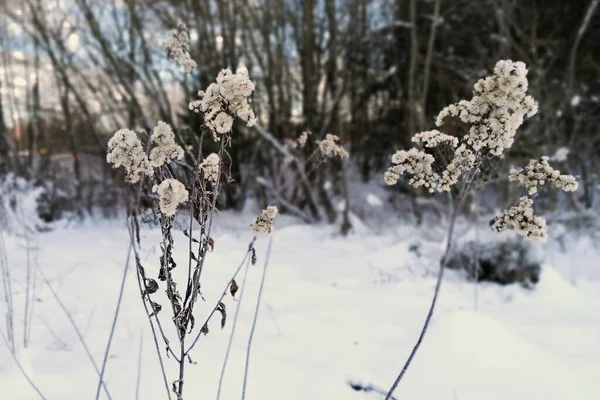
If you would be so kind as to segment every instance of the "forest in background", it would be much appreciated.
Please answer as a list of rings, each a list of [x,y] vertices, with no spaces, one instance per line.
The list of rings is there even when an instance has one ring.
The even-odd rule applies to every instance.
[[[232,136],[231,177],[235,181],[220,196],[220,208],[240,209],[251,196],[262,206],[272,203],[308,222],[347,220],[353,184],[373,182],[383,185],[382,174],[395,150],[411,147],[412,134],[433,128],[435,115],[446,105],[470,96],[474,82],[488,74],[498,59],[525,61],[529,70],[529,91],[539,103],[539,113],[521,128],[516,142],[501,162],[510,165],[548,154],[563,172],[577,175],[581,189],[573,194],[549,197],[543,204],[546,211],[569,210],[585,215],[597,206],[600,103],[600,12],[597,0],[549,1],[485,0],[121,0],[7,0],[0,7],[0,177],[10,173],[25,177],[46,190],[43,218],[50,221],[68,213],[80,215],[102,208],[106,215],[126,204],[126,192],[105,160],[107,141],[116,130],[125,127],[149,133],[160,119],[172,125],[187,154],[175,167],[180,177],[190,176],[199,145],[209,152],[217,145],[200,136],[201,117],[187,107],[223,68],[246,67],[256,87],[252,102],[259,122],[255,127],[235,126]],[[311,132],[307,153],[328,133],[339,136],[351,159],[313,170],[310,158],[301,163],[289,163],[290,156],[302,158],[289,144],[305,131]],[[189,27],[192,57],[199,66],[189,76],[167,60],[162,43],[180,19]],[[423,194],[404,183],[389,190],[389,203],[421,220],[424,212],[445,200],[433,196],[416,201]],[[492,181],[471,200],[489,210],[509,204],[517,197],[505,182]],[[461,137],[464,128],[456,124],[448,132]]]

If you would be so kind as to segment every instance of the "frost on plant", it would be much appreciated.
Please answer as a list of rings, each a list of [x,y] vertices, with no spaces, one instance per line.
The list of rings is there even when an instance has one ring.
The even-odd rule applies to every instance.
[[[392,163],[395,164],[386,171],[384,178],[387,184],[391,185],[396,183],[402,174],[406,172],[412,175],[409,182],[412,186],[417,187],[424,186],[432,193],[439,178],[438,174],[433,171],[432,166],[435,160],[433,156],[415,148],[413,148],[407,151],[401,150],[396,152],[392,157]]]
[[[453,148],[457,147],[459,142],[457,138],[453,136],[445,134],[437,130],[432,130],[419,133],[413,136],[412,141],[415,142],[421,142],[427,147],[436,147],[444,143],[449,145]]]
[[[191,59],[190,52],[190,39],[186,25],[182,21],[178,21],[176,29],[169,31],[169,38],[165,41],[164,46],[167,57],[184,67],[185,73],[189,73],[197,66],[195,61]]]
[[[176,144],[173,131],[170,125],[162,121],[159,121],[153,132],[150,139],[151,149],[149,156],[150,165],[154,167],[158,167],[175,159],[179,159],[183,158],[184,152],[180,146]]]
[[[453,160],[448,165],[442,174],[442,178],[439,185],[438,190],[443,191],[450,191],[451,187],[457,183],[464,170],[467,171],[472,169],[476,162],[476,154],[464,145],[461,145],[455,152]]]
[[[469,126],[468,132],[460,139],[436,130],[417,133],[411,141],[423,144],[426,149],[441,146],[445,146],[453,151],[453,156],[440,167],[441,173],[437,173],[433,166],[436,161],[435,157],[425,151],[414,148],[397,152],[392,158],[392,166],[384,173],[384,180],[389,185],[395,184],[403,173],[408,173],[410,177],[409,183],[415,187],[425,186],[430,192],[439,191],[449,191],[462,180],[465,185],[461,188],[468,191],[482,163],[495,156],[501,156],[505,150],[512,146],[516,131],[523,122],[525,117],[530,117],[537,112],[537,105],[531,96],[527,95],[528,83],[525,63],[502,60],[495,65],[494,74],[477,82],[474,87],[475,96],[469,101],[464,100],[443,109],[436,118],[436,125],[441,126],[448,117],[455,117]],[[579,187],[573,176],[561,174],[550,166],[547,157],[543,157],[539,160],[532,160],[523,170],[513,169],[508,176],[509,180],[518,182],[526,187],[530,195],[536,193],[538,188],[548,183],[565,191],[575,191]],[[536,241],[545,241],[547,237],[545,219],[533,216],[533,200],[527,197],[522,197],[518,205],[510,208],[492,221],[492,227],[499,232],[512,225],[518,233]]]
[[[218,155],[213,153],[208,156],[203,161],[200,165],[200,168],[203,178],[213,183],[217,182],[219,175],[219,169],[220,159]]]
[[[498,156],[506,149],[512,145],[516,131],[523,122],[525,116],[532,117],[537,111],[537,106],[532,97],[526,94],[528,88],[527,71],[525,63],[502,60],[497,63],[494,69],[494,75],[480,80],[474,85],[475,96],[469,101],[464,100],[443,109],[436,118],[436,125],[441,127],[446,117],[451,116],[458,117],[462,122],[473,125],[464,139],[475,150],[488,149],[491,154]]]
[[[172,216],[174,215],[179,204],[180,204],[188,200],[189,195],[183,183],[175,179],[167,179],[156,185],[154,185],[152,191],[158,193],[159,197],[159,207],[161,212],[166,216]]]
[[[533,200],[525,196],[522,196],[517,206],[513,206],[494,219],[490,224],[493,229],[498,232],[504,231],[509,225],[513,227],[517,233],[526,237],[533,241],[540,242],[544,242],[547,240],[546,223],[545,218],[534,216],[533,204]]]
[[[140,173],[145,173],[151,176],[154,172],[148,158],[136,133],[128,129],[119,129],[108,142],[108,147],[109,151],[106,158],[108,163],[112,164],[115,169],[122,165],[125,169],[126,175],[125,180],[132,183],[140,182]]]
[[[463,173],[470,171],[474,168],[485,158],[491,156],[500,156],[504,150],[512,145],[516,131],[525,118],[536,114],[537,107],[532,97],[526,94],[528,86],[527,77],[527,70],[524,63],[504,60],[497,63],[492,76],[482,79],[474,85],[475,96],[469,101],[464,100],[443,109],[437,117],[436,124],[440,127],[448,116],[457,117],[464,123],[470,125],[468,133],[460,139],[437,130],[426,131],[414,135],[412,142],[422,143],[427,148],[434,148],[442,145],[454,150],[454,155],[447,163],[441,175],[433,172],[432,165],[436,160],[427,153],[414,148],[406,152],[398,152],[392,160],[393,166],[384,174],[385,182],[389,185],[395,184],[402,173],[417,174],[409,180],[414,187],[425,186],[431,191],[450,191],[452,187],[458,183]]]
[[[343,159],[350,157],[347,152],[344,148],[340,146],[338,136],[330,134],[327,134],[324,140],[318,142],[318,147],[321,154],[322,155],[327,158],[339,157]],[[306,143],[306,138],[302,140]]]
[[[546,155],[537,160],[531,160],[523,170],[511,169],[509,176],[510,181],[517,181],[528,189],[530,195],[536,193],[539,187],[543,186],[547,182],[556,187],[568,192],[578,190],[578,184],[574,176],[561,174],[559,170],[555,170],[548,162],[549,159]]]
[[[252,228],[253,232],[258,234],[263,233],[272,233],[274,226],[274,220],[278,212],[277,206],[268,206],[266,209],[262,210],[261,214],[256,218],[252,224]]]
[[[244,68],[239,68],[235,74],[229,69],[222,70],[218,75],[215,82],[211,83],[205,91],[199,91],[198,95],[202,99],[190,102],[189,106],[190,110],[203,113],[204,123],[211,131],[216,141],[220,135],[230,133],[233,123],[233,118],[236,116],[245,121],[248,126],[252,126],[256,121],[255,115],[251,108],[248,100],[255,88],[253,82],[249,79],[247,70]]]

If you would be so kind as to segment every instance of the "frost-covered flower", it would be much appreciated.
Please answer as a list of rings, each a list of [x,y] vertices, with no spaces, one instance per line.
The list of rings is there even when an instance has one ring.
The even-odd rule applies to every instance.
[[[235,74],[229,69],[222,70],[218,75],[215,82],[211,83],[205,91],[199,91],[198,95],[202,99],[190,102],[189,106],[190,110],[204,113],[204,118],[205,124],[211,131],[215,140],[217,140],[219,135],[225,134],[229,132],[233,123],[233,117],[237,116],[246,122],[248,126],[252,126],[256,121],[255,115],[250,106],[248,100],[255,88],[253,82],[249,79],[247,70],[244,68],[239,68]]]
[[[183,183],[175,179],[167,179],[156,185],[154,185],[152,191],[158,193],[159,197],[159,207],[161,212],[166,216],[173,216],[175,213],[178,205],[188,200],[189,194]]]
[[[348,158],[349,156],[346,150],[339,144],[339,139],[337,135],[327,134],[324,140],[318,142],[318,148],[321,154],[327,158],[339,157],[343,159]]]
[[[493,75],[480,80],[474,86],[475,96],[469,101],[464,100],[443,109],[436,118],[436,125],[441,126],[447,116],[457,116],[462,122],[472,125],[464,140],[476,151],[487,148],[491,154],[499,156],[512,145],[517,128],[522,124],[525,117],[530,117],[537,112],[537,106],[532,97],[526,94],[528,86],[526,65],[521,62],[514,62],[510,60],[501,60],[495,66]]]
[[[472,169],[476,161],[476,155],[469,149],[465,145],[461,145],[455,152],[454,157],[443,172],[441,180],[438,189],[440,191],[450,191],[451,186],[457,183],[460,177],[463,172]]]
[[[512,207],[504,212],[499,216],[492,220],[490,224],[493,230],[500,232],[505,230],[510,225],[516,230],[518,234],[525,236],[533,241],[540,242],[545,242],[548,236],[546,230],[546,220],[540,217],[534,216],[533,204],[533,200],[525,196],[520,198],[518,205]]]
[[[538,188],[542,186],[547,182],[556,187],[566,191],[575,191],[579,188],[575,177],[568,175],[561,175],[559,170],[555,170],[548,162],[549,159],[546,155],[537,160],[531,160],[523,170],[511,169],[509,175],[509,180],[513,181],[517,181],[528,189],[529,194],[535,194],[538,190]]]
[[[224,112],[220,112],[216,117],[214,121],[214,126],[217,132],[217,133],[224,134],[228,133],[231,129],[233,125],[233,118],[226,113]]]
[[[261,214],[256,218],[252,224],[252,228],[253,232],[258,234],[263,233],[272,233],[274,226],[274,220],[278,212],[277,206],[268,206],[266,209],[262,210]]]
[[[206,157],[200,165],[200,169],[202,172],[204,179],[205,179],[211,182],[216,183],[218,179],[219,175],[219,170],[220,159],[218,155],[214,153],[212,153]]]
[[[190,52],[190,40],[187,27],[182,21],[179,21],[176,28],[169,32],[170,37],[165,41],[164,46],[167,57],[172,60],[183,66],[186,73],[190,73],[192,69],[197,66],[195,61],[191,59]]]
[[[125,180],[132,183],[140,182],[140,173],[145,173],[152,176],[154,171],[143,148],[141,143],[135,132],[128,129],[119,129],[108,142],[108,147],[109,151],[106,158],[108,163],[113,164],[114,169],[122,165],[125,169],[126,175]]]
[[[395,184],[403,173],[408,173],[412,175],[408,183],[415,187],[424,186],[428,188],[430,192],[433,192],[436,184],[440,176],[432,170],[432,165],[435,160],[433,156],[415,148],[411,148],[409,151],[402,150],[398,151],[393,155],[391,160],[394,165],[389,168],[384,175],[385,184],[391,185]]]
[[[179,159],[183,158],[184,152],[182,148],[175,142],[175,137],[171,126],[160,120],[154,129],[150,139],[151,148],[149,156],[150,165],[154,167],[158,167],[175,159]]]
[[[454,148],[456,148],[459,142],[457,138],[453,136],[445,134],[437,130],[431,130],[418,133],[412,137],[412,142],[421,142],[425,144],[425,147],[429,147],[431,148],[436,147],[441,144],[445,143]]]

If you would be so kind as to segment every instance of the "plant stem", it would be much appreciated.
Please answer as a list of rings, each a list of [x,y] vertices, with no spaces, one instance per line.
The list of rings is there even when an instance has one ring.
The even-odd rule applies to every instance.
[[[117,304],[115,311],[107,344],[105,351],[98,384],[95,399],[98,400],[100,395],[100,391],[103,383],[103,379],[108,357],[114,334],[122,301],[126,279],[129,267],[132,248],[134,244],[130,243],[128,251],[119,293]]]
[[[261,300],[264,287],[265,280],[271,252],[272,242],[272,235],[269,239],[265,261],[262,275],[261,282],[258,293],[257,302],[252,325],[248,342],[246,354],[246,358],[243,383],[242,394],[241,400],[244,400],[246,395],[246,391],[249,368],[250,355],[252,343],[257,323]]]
[[[237,324],[239,312],[240,310],[243,297],[245,290],[245,286],[248,272],[249,268],[250,260],[246,260],[246,266],[241,287],[233,323],[229,341],[224,360],[219,380],[217,396],[217,400],[219,400],[221,396],[222,386],[223,381],[226,369],[233,340]]]
[[[410,354],[401,371],[386,396],[384,400],[390,400],[400,381],[406,372],[421,344],[428,329],[435,307],[440,290],[446,264],[451,251],[453,235],[457,216],[461,201],[453,207],[450,223],[446,239],[446,246],[445,251],[440,261],[439,270],[433,298],[424,324],[420,334],[418,340]]]

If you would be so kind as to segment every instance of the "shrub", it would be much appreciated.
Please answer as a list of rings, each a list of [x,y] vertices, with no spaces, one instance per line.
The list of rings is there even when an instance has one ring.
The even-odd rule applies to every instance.
[[[458,246],[452,254],[446,266],[451,269],[466,271],[468,277],[472,280],[493,282],[503,285],[519,283],[526,287],[531,288],[539,281],[541,262],[534,252],[529,242],[518,238],[513,238],[499,241],[484,242],[470,241]]]

